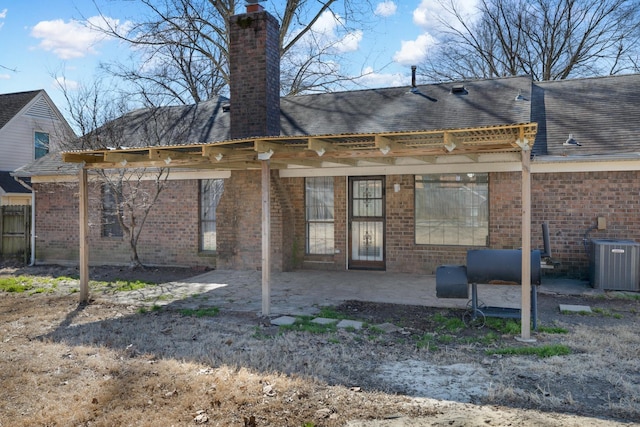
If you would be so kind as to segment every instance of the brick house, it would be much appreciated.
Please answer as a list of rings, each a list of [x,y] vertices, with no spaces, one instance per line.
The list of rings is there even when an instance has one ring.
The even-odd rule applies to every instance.
[[[439,264],[464,263],[468,248],[517,248],[522,245],[521,150],[506,143],[535,138],[530,153],[532,247],[542,247],[541,223],[548,222],[557,273],[587,277],[589,238],[626,238],[640,241],[640,119],[640,74],[536,83],[526,76],[401,87],[297,96],[280,98],[278,79],[277,21],[262,10],[239,15],[232,18],[230,100],[218,98],[197,105],[165,108],[163,122],[189,127],[178,138],[169,131],[155,149],[140,139],[140,126],[148,121],[149,110],[133,111],[122,118],[128,149],[65,154],[53,153],[15,172],[15,176],[30,176],[36,193],[36,260],[40,263],[78,263],[78,171],[83,160],[89,171],[97,164],[119,167],[139,161],[146,166],[171,165],[170,183],[153,210],[139,244],[140,257],[146,264],[204,266],[226,269],[261,269],[262,161],[270,160],[270,269],[281,271],[296,269],[365,269],[432,274]],[[98,182],[90,182],[89,227],[90,262],[94,264],[125,264],[128,256],[125,242],[105,232],[106,204]]]

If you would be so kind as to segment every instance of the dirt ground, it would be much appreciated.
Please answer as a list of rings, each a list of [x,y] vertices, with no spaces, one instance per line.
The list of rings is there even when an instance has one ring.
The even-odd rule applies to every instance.
[[[312,426],[516,426],[542,425],[565,426],[640,425],[640,299],[607,295],[598,298],[539,295],[539,322],[544,332],[535,332],[536,343],[520,343],[497,323],[478,329],[458,325],[464,311],[351,301],[331,308],[335,315],[365,322],[365,328],[327,331],[283,330],[252,314],[227,311],[201,316],[168,307],[148,311],[134,305],[117,305],[103,297],[79,307],[73,282],[40,292],[0,293],[0,387],[4,392],[0,405],[0,426],[111,426],[115,425]],[[118,279],[163,283],[190,277],[203,271],[157,268],[140,270],[112,267],[93,268],[91,278],[107,282]],[[74,268],[0,265],[0,278],[28,274],[41,278],[78,275]],[[567,345],[571,354],[548,357],[492,353],[499,349],[556,345]],[[586,305],[594,309],[591,315],[561,313],[558,304]]]

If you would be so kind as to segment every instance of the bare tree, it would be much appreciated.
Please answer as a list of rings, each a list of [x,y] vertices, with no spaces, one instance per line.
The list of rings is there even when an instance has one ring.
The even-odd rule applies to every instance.
[[[98,82],[90,87],[82,87],[74,91],[60,86],[68,104],[68,114],[72,123],[80,132],[82,136],[69,141],[61,148],[65,150],[118,148],[135,146],[164,145],[169,140],[178,140],[179,134],[186,131],[187,124],[177,126],[170,112],[166,109],[151,106],[131,112],[129,102],[124,98],[114,98],[110,95],[118,92],[111,90],[104,90]],[[105,170],[96,170],[95,174],[105,188],[92,194],[91,203],[103,210],[99,224],[101,228],[108,225],[128,243],[131,267],[143,267],[138,251],[138,243],[147,218],[165,186],[169,175],[169,168],[128,168],[124,167]],[[102,222],[114,217],[116,224],[106,224]],[[105,192],[111,198],[112,203],[104,203]]]
[[[463,15],[454,0],[442,0],[441,3],[449,14],[441,17],[443,32],[439,35],[440,43],[424,66],[424,74],[434,81],[473,78],[486,78],[513,75],[529,74],[536,80],[552,80],[586,76],[613,74],[637,70],[637,56],[640,51],[640,1],[629,0],[480,0],[477,19]]]
[[[185,104],[204,101],[215,96],[228,93],[229,75],[228,71],[229,17],[239,12],[238,6],[245,4],[232,0],[140,0],[148,13],[145,18],[134,21],[132,25],[116,26],[100,10],[104,22],[94,28],[136,47],[135,54],[131,64],[104,64],[104,68],[111,73],[135,84],[145,99],[152,100],[157,104],[176,101]],[[281,23],[280,36],[280,52],[284,62],[281,68],[285,76],[282,83],[282,94],[298,93],[305,91],[326,91],[343,81],[356,79],[343,72],[338,65],[345,52],[338,47],[335,39],[331,40],[318,36],[317,23],[328,16],[333,18],[337,24],[336,36],[339,40],[350,36],[356,29],[350,25],[361,25],[369,9],[369,0],[287,0],[282,9],[273,11]],[[310,48],[312,41],[317,44]]]

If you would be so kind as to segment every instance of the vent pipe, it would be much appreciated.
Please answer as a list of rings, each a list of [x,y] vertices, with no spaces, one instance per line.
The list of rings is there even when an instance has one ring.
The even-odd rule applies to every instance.
[[[411,68],[411,92],[415,92],[414,93],[418,92],[418,91],[416,83],[416,71],[417,67],[414,65],[412,65]]]

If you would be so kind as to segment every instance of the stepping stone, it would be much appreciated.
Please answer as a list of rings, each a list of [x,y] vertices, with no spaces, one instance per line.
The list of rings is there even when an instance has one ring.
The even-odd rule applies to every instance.
[[[374,326],[386,333],[393,333],[398,332],[403,330],[404,329],[396,326],[396,325],[389,323],[381,323],[383,324],[378,324]]]
[[[337,325],[338,328],[353,328],[357,330],[361,329],[363,324],[363,322],[344,319],[340,321]]]
[[[324,325],[335,323],[339,320],[336,319],[326,318],[317,317],[319,318],[314,318],[314,319],[310,321],[313,323]]]
[[[287,316],[282,316],[271,320],[271,324],[277,326],[287,326],[292,325],[295,323],[296,319],[295,317]]]
[[[561,313],[569,312],[572,313],[592,313],[590,306],[579,305],[559,304],[559,308]]]

